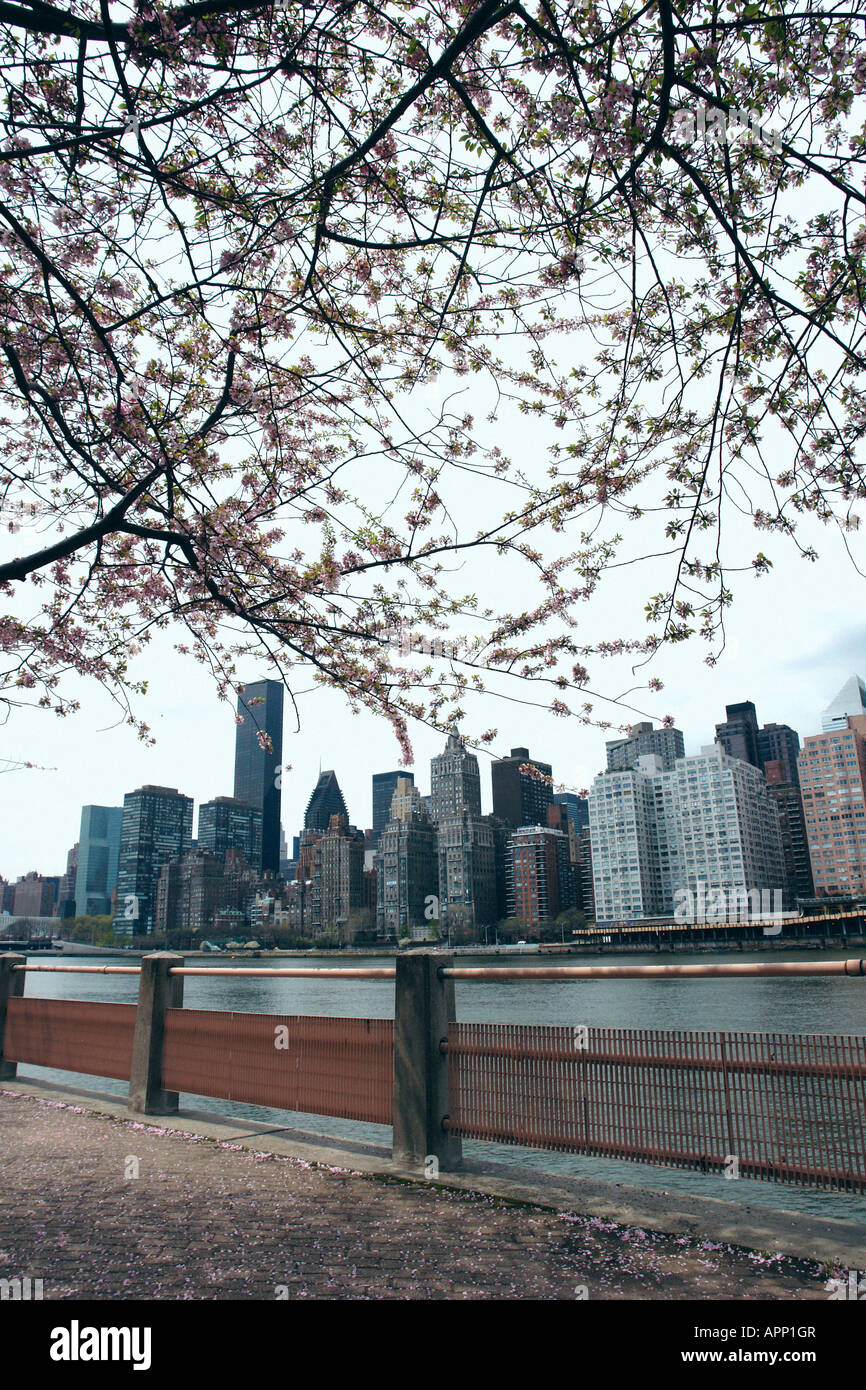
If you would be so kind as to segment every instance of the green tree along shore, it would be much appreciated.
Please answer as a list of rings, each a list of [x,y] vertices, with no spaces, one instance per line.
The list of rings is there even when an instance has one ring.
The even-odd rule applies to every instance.
[[[364,931],[356,932],[354,922],[343,932],[329,931],[311,938],[279,926],[226,931],[210,930],[206,933],[175,931],[138,936],[115,934],[110,916],[79,916],[67,922],[58,922],[57,937],[78,943],[99,946],[130,946],[136,949],[165,949],[194,950],[200,948],[204,939],[223,946],[229,939],[244,943],[253,939],[264,949],[339,949],[349,944],[366,945],[384,945],[371,930],[369,941],[364,941]],[[488,939],[498,938],[501,942],[570,940],[572,932],[586,926],[585,914],[576,909],[570,909],[535,929],[515,917],[504,919],[488,930]],[[428,935],[431,943],[441,941],[441,931],[434,922]],[[461,936],[459,941],[452,935],[453,944],[479,944]],[[408,932],[400,936],[400,945],[409,941]]]

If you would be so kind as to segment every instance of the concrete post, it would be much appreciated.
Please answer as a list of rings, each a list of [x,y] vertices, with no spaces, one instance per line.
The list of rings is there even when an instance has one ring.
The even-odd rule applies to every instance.
[[[394,1034],[394,1071],[393,1158],[398,1164],[433,1175],[440,1169],[459,1169],[462,1159],[461,1139],[449,1135],[442,1125],[448,1110],[448,1059],[439,1046],[447,1037],[447,1024],[456,1019],[454,981],[440,979],[438,969],[454,964],[451,956],[443,953],[422,952],[397,956]]]
[[[4,1060],[4,1045],[8,999],[12,997],[21,997],[24,992],[26,976],[23,971],[15,971],[14,966],[26,964],[26,956],[22,955],[3,954],[0,958],[0,1081],[12,1080],[17,1075],[17,1062]]]
[[[183,976],[169,976],[170,968],[183,965],[183,955],[166,952],[159,952],[142,957],[138,1005],[134,1034],[128,1105],[129,1111],[139,1114],[165,1115],[175,1113],[178,1108],[178,1093],[165,1091],[161,1087],[165,1014],[166,1008],[181,1008],[183,1001]]]

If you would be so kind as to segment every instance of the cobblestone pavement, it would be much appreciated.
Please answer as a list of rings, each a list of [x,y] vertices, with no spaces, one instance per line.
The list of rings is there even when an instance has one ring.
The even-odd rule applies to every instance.
[[[503,1203],[491,1198],[253,1153],[238,1146],[174,1134],[161,1127],[101,1116],[62,1102],[0,1092],[0,1278],[43,1278],[45,1299],[569,1299],[826,1299],[826,1271],[810,1262],[765,1255],[691,1237],[658,1235],[595,1218]]]

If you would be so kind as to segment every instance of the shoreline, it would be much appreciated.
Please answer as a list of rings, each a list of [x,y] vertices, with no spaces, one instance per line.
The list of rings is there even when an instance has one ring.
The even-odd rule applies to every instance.
[[[688,954],[710,956],[755,952],[759,953],[841,951],[866,947],[866,935],[828,935],[819,939],[781,938],[689,943],[685,942],[603,943],[536,943],[522,947],[511,945],[463,945],[450,947],[450,954],[457,956],[529,957],[546,959],[551,956],[611,956]],[[206,960],[238,960],[304,958],[331,960],[392,958],[419,950],[431,949],[448,952],[449,948],[442,943],[417,942],[407,946],[356,946],[341,948],[264,948],[252,951],[229,951],[177,950],[185,959]],[[94,948],[92,952],[78,950],[74,953],[51,949],[38,951],[38,956],[72,960],[99,957],[138,958],[151,953],[144,949]]]

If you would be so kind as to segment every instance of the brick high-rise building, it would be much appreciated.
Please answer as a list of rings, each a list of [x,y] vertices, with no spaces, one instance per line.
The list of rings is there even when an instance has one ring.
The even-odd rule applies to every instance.
[[[508,915],[517,918],[529,933],[536,934],[543,925],[556,920],[560,913],[576,905],[574,870],[570,860],[568,838],[562,831],[550,827],[529,826],[514,830],[509,842],[508,863]]]
[[[749,763],[765,773],[772,798],[779,812],[785,867],[785,892],[788,904],[792,906],[798,898],[811,896],[811,880],[799,786],[798,757],[800,745],[799,735],[791,726],[773,723],[759,727],[755,707],[750,701],[726,707],[727,721],[716,726],[717,741],[728,755]]]
[[[328,828],[315,843],[313,877],[313,909],[314,925],[322,932],[335,932],[340,940],[351,940],[359,927],[364,911],[364,835],[361,831],[349,826],[344,815],[332,815]]]
[[[796,783],[798,775],[797,764],[800,742],[798,734],[790,726],[772,723],[759,727],[755,706],[751,701],[726,707],[727,721],[716,725],[716,739],[728,756],[735,757],[763,770],[769,761],[781,761],[785,772],[784,781]]]
[[[157,885],[155,919],[155,931],[181,931],[206,937],[214,931],[219,932],[219,924],[229,913],[236,924],[246,924],[249,919],[249,903],[254,897],[261,878],[258,869],[252,867],[234,850],[225,859],[200,848],[162,867]]]
[[[45,877],[32,870],[17,880],[14,886],[13,916],[33,916],[48,917],[53,916],[59,888],[59,876]]]
[[[846,725],[805,739],[799,760],[800,781],[815,893],[818,897],[851,894],[866,895],[866,716],[846,716]]]
[[[527,748],[512,748],[510,757],[498,759],[491,764],[493,814],[511,827],[547,824],[547,808],[551,805],[553,798],[551,765],[531,758]]]
[[[302,831],[299,841],[299,849],[296,864],[295,877],[302,881],[312,881],[314,872],[315,860],[315,848],[321,838],[324,831],[316,829],[306,829]]]
[[[716,739],[728,756],[740,759],[756,767],[761,765],[758,746],[758,725],[755,705],[749,701],[726,706],[726,721],[715,726]]]
[[[790,726],[771,723],[763,726],[758,732],[758,746],[759,766],[766,772],[769,763],[778,762],[782,769],[781,782],[798,784],[798,758],[800,746],[799,735]]]

